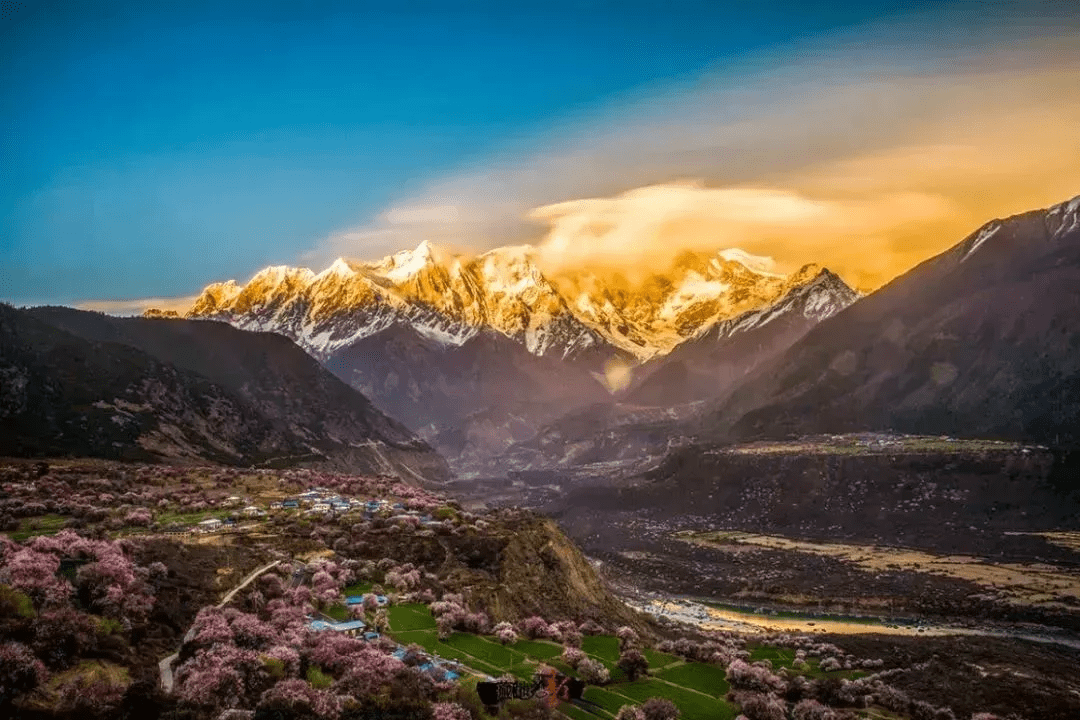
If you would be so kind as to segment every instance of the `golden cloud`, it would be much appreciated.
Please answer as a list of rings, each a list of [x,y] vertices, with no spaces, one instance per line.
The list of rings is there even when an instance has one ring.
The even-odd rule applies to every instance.
[[[508,150],[484,166],[446,178],[383,213],[374,224],[330,236],[308,254],[308,262],[326,262],[337,256],[372,257],[429,240],[481,250],[500,244],[534,242],[551,270],[591,264],[617,267],[629,273],[662,265],[684,249],[711,250],[734,247],[776,259],[782,271],[813,261],[828,266],[862,289],[874,288],[959,241],[987,220],[1059,202],[1080,193],[1080,27],[1067,22],[1014,24],[1006,40],[990,22],[983,35],[942,37],[943,23],[927,23],[921,34],[911,27],[863,31],[744,61],[693,84],[661,91],[654,88],[548,130],[530,146]]]

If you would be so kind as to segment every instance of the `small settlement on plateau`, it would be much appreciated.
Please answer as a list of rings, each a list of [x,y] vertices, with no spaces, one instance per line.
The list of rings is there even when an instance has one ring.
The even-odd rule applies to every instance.
[[[362,500],[355,498],[343,497],[326,488],[316,487],[294,497],[272,502],[264,508],[248,503],[239,496],[231,496],[221,501],[220,508],[229,512],[222,517],[209,517],[193,525],[173,524],[163,529],[166,534],[211,533],[239,529],[243,521],[253,521],[267,516],[268,512],[281,511],[293,511],[313,515],[327,516],[355,511],[363,512],[369,518],[377,514],[390,513],[389,520],[396,520],[411,516],[418,517],[421,525],[441,524],[429,515],[422,514],[415,510],[408,510],[400,503],[391,503],[385,499]]]

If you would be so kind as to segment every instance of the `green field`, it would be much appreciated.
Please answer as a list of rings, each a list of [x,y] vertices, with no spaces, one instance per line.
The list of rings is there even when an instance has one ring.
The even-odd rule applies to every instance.
[[[388,612],[391,631],[405,631],[436,628],[436,624],[428,606],[421,603],[391,606]]]
[[[514,650],[538,660],[549,660],[560,657],[563,650],[563,646],[551,642],[528,640],[521,640],[510,646]]]
[[[558,711],[569,717],[573,720],[597,720],[598,717],[603,718],[607,716],[594,714],[570,703],[563,703],[558,706]]]
[[[595,703],[601,706],[613,716],[617,713],[622,706],[627,705],[632,705],[637,703],[626,698],[611,691],[600,687],[591,686],[586,688],[583,696],[585,700]]]
[[[154,521],[164,526],[174,524],[193,525],[210,518],[224,519],[228,517],[232,511],[228,509],[212,509],[203,511],[189,512],[164,512],[156,513],[154,517]]]
[[[67,517],[53,514],[22,519],[19,529],[8,533],[9,538],[14,541],[21,541],[34,536],[55,534],[63,528],[68,519]]]
[[[393,638],[403,645],[416,644],[422,647],[428,652],[447,659],[456,660],[479,672],[494,676],[501,675],[504,670],[483,662],[463,651],[438,640],[436,630],[416,630],[393,633]]]
[[[732,720],[737,714],[736,707],[722,699],[728,688],[723,668],[702,663],[686,663],[674,656],[653,650],[645,650],[654,677],[646,677],[631,683],[625,682],[625,675],[615,667],[619,655],[617,638],[609,635],[583,637],[583,650],[612,670],[612,683],[602,687],[591,686],[586,689],[584,699],[600,705],[589,710],[566,703],[559,706],[559,712],[573,720],[610,720],[623,705],[639,705],[653,696],[669,699],[679,707],[683,720]],[[563,647],[553,642],[529,640],[521,640],[510,646],[503,646],[491,638],[456,631],[445,641],[439,641],[428,608],[415,605],[391,608],[392,635],[400,643],[407,645],[413,643],[438,656],[458,661],[478,672],[495,677],[508,673],[522,679],[531,679],[539,663],[544,662],[567,674],[575,673],[559,659]],[[759,655],[778,661],[788,651],[759,647]]]
[[[519,652],[482,637],[466,633],[455,632],[444,643],[496,667],[510,669],[525,662],[525,656]]]
[[[374,584],[370,582],[364,583],[357,583],[349,586],[344,589],[343,594],[347,596],[358,596],[367,594],[371,592]]]
[[[348,611],[345,605],[341,604],[337,604],[327,608],[325,614],[329,617],[339,622],[346,622],[349,618]]]
[[[586,653],[602,660],[605,660],[613,664],[617,662],[619,657],[619,643],[618,638],[612,635],[596,635],[582,637],[582,650]]]
[[[770,646],[760,646],[751,650],[751,661],[766,659],[770,660],[775,668],[786,667],[809,678],[834,677],[848,679],[855,679],[868,675],[868,671],[860,670],[837,670],[829,672],[825,672],[819,669],[820,658],[806,658],[809,669],[803,668],[797,669],[793,668],[795,650],[788,648],[778,648]]]
[[[693,662],[672,667],[658,672],[657,677],[680,686],[708,694],[715,697],[723,697],[730,688],[726,678],[726,672],[724,668],[715,665]]]
[[[794,662],[795,650],[790,648],[780,648],[769,646],[761,646],[750,649],[750,657],[751,661],[755,661],[767,659],[771,661],[775,668],[784,667],[791,668]]]
[[[650,678],[611,687],[611,691],[624,696],[639,704],[653,697],[667,698],[677,705],[681,712],[681,720],[732,720],[738,714],[734,705],[722,700],[704,695],[695,691]]]
[[[680,658],[676,656],[664,653],[651,649],[645,649],[643,652],[649,664],[650,672],[657,669],[663,668],[676,662],[680,662]]]

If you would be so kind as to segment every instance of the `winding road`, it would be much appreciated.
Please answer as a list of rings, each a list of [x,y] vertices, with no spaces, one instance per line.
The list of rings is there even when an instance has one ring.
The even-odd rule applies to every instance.
[[[276,560],[254,571],[245,577],[243,581],[227,593],[215,607],[221,608],[232,600],[238,592],[242,590],[262,574],[280,564],[281,560]],[[177,652],[159,661],[159,669],[161,686],[166,693],[171,693],[174,685],[173,664],[178,656]],[[191,629],[189,628],[183,639],[182,644],[190,639]]]

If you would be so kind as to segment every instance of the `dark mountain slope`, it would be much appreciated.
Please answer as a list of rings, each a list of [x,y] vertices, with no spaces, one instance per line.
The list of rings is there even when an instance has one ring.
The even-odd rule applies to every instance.
[[[289,340],[272,334],[244,332],[216,322],[112,317],[64,308],[38,308],[23,312],[4,306],[2,370],[13,381],[4,383],[2,414],[6,432],[2,451],[11,454],[78,454],[111,457],[190,457],[239,464],[270,462],[319,462],[369,472],[415,472],[434,479],[445,472],[441,459],[401,425],[382,415],[360,394],[345,386]]]
[[[520,343],[493,332],[481,332],[457,347],[428,338],[410,326],[396,325],[359,340],[333,354],[324,366],[372,399],[383,411],[401,420],[434,444],[442,453],[462,460],[491,454],[532,435],[541,424],[573,408],[608,397],[608,393],[584,363],[534,356]]]
[[[764,366],[703,422],[705,434],[717,437],[776,437],[804,433],[876,430],[1024,439],[1052,442],[1075,442],[1080,428],[1080,197],[1050,208],[990,222],[951,249],[927,261],[876,292],[815,327],[775,361]]]
[[[681,343],[670,354],[647,363],[634,373],[638,378],[624,397],[626,401],[640,405],[666,407],[724,396],[758,366],[786,349],[822,320],[835,314],[855,301],[859,296],[833,273],[817,266],[806,266],[788,280],[790,288],[775,302],[716,324],[699,336]]]

